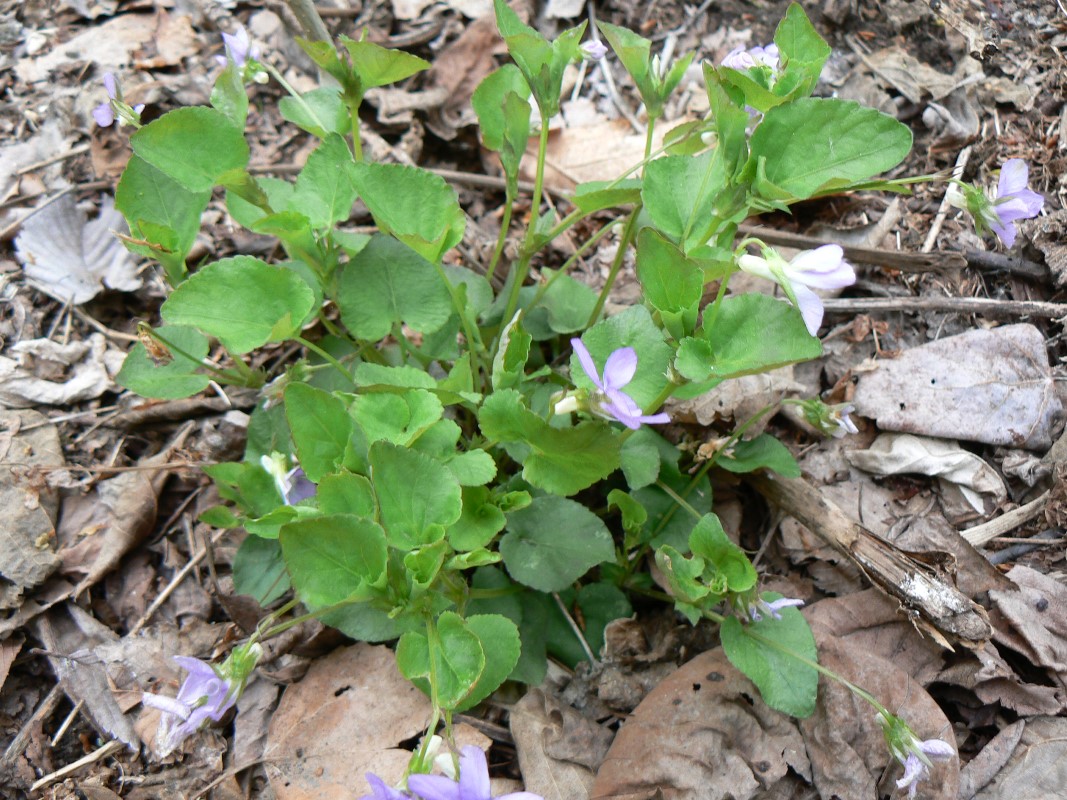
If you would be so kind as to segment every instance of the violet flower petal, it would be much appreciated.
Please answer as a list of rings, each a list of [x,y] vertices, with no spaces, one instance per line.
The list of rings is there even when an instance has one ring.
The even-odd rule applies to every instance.
[[[371,789],[371,794],[362,796],[359,800],[411,800],[409,795],[385,784],[382,779],[372,773],[366,773],[365,777]]]
[[[801,284],[797,283],[792,286],[797,301],[797,305],[810,336],[817,336],[823,320],[824,312],[822,301],[812,290]]]
[[[114,100],[118,98],[117,91],[118,93],[117,81],[115,75],[110,72],[106,72],[103,76],[102,81],[110,99]]]
[[[115,122],[116,116],[109,100],[93,108],[92,115],[99,127],[109,127]]]
[[[1006,161],[1001,168],[997,191],[997,198],[1010,196],[1028,188],[1028,165],[1024,159],[1013,158]]]
[[[417,774],[408,777],[408,786],[410,790],[424,800],[468,800],[462,797],[459,784],[443,776]]]
[[[605,364],[603,376],[603,390],[609,394],[614,390],[619,390],[631,382],[635,376],[638,364],[638,358],[635,350],[631,347],[618,348],[610,354]]]
[[[571,344],[573,349],[578,358],[583,370],[596,387],[603,392],[605,387],[601,381],[594,362],[588,350],[580,338],[571,338]]]
[[[786,273],[789,278],[814,288],[827,289],[837,289],[852,285],[856,279],[854,269],[843,257],[843,249],[837,244],[829,244],[798,254],[787,266]]]
[[[459,761],[459,784],[460,796],[465,800],[491,800],[491,791],[487,760],[483,751],[476,746],[468,745],[461,749]]]

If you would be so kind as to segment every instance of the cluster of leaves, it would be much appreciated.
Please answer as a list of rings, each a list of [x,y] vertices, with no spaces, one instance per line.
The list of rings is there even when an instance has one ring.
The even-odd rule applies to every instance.
[[[466,221],[452,188],[430,171],[363,159],[358,110],[366,90],[407,78],[428,63],[365,41],[303,42],[303,48],[335,84],[281,100],[281,115],[320,142],[294,181],[250,175],[243,130],[248,110],[243,68],[231,63],[218,78],[208,107],[177,109],[137,130],[115,202],[131,224],[127,247],[160,262],[173,289],[161,310],[162,321],[128,357],[119,381],[145,396],[173,398],[199,393],[211,382],[267,387],[252,417],[244,460],[206,468],[230,505],[207,512],[210,523],[249,531],[234,564],[236,587],[267,605],[291,590],[308,609],[357,640],[396,640],[400,669],[445,711],[469,709],[508,679],[539,682],[547,653],[574,664],[584,652],[559,607],[579,607],[589,646],[598,648],[606,621],[630,613],[630,592],[655,592],[646,565],[655,553],[679,609],[694,620],[759,602],[756,572],[713,515],[707,469],[797,471],[786,449],[770,436],[735,441],[693,476],[679,449],[650,428],[629,431],[598,414],[597,385],[568,351],[568,338],[579,335],[597,365],[622,348],[633,348],[639,365],[624,391],[640,408],[654,412],[670,395],[695,395],[722,381],[817,357],[821,348],[793,306],[762,294],[726,296],[738,224],[749,215],[831,192],[878,185],[871,177],[896,165],[910,149],[910,133],[892,118],[851,102],[810,96],[830,50],[795,4],[777,29],[780,70],[703,67],[712,111],[708,119],[671,131],[668,155],[644,160],[642,176],[579,186],[564,220],[547,214],[532,221],[499,294],[488,279],[503,248],[481,272],[455,264]],[[564,68],[579,57],[583,24],[549,42],[496,0],[497,21],[514,62],[487,77],[473,97],[485,145],[500,153],[511,201],[534,115],[542,124],[535,206],[539,205],[547,120],[558,111]],[[561,270],[542,269],[539,285],[524,285],[531,262],[553,237],[614,208],[626,219],[620,253],[633,246],[644,303],[603,318],[603,298]],[[789,663],[775,641],[813,661],[812,636],[798,611],[766,619],[726,617],[722,638],[730,656],[778,708],[803,716],[813,709],[817,675],[811,667]],[[211,193],[221,186],[231,219],[253,232],[277,237],[288,258],[273,264],[246,255],[220,259],[187,276],[185,264]],[[664,69],[647,40],[621,27],[600,27],[634,81],[654,124],[692,57]],[[254,350],[288,342],[302,343],[310,353],[277,376],[245,361]],[[292,505],[264,462],[282,456],[318,487],[313,496]],[[379,232],[369,237],[344,228],[357,198],[369,209]],[[553,415],[553,394],[573,397],[589,418]],[[717,301],[702,312],[701,297],[718,282]]]

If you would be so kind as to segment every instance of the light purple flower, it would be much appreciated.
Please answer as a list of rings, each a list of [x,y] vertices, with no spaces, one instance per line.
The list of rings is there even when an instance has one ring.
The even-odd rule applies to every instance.
[[[722,65],[740,71],[760,66],[768,67],[776,73],[780,65],[780,54],[777,46],[773,43],[763,47],[758,46],[747,50],[742,47],[735,48],[722,60]]]
[[[607,47],[601,41],[593,39],[583,43],[580,47],[581,52],[584,59],[592,61],[599,61],[604,58],[608,51]]]
[[[233,707],[241,689],[219,673],[213,666],[198,659],[184,656],[175,656],[174,660],[189,673],[179,690],[176,698],[145,692],[142,697],[142,705],[162,711],[158,738],[161,754],[166,755],[173,751],[188,737],[193,734],[209,721],[219,722],[227,711]]]
[[[855,411],[855,406],[848,404],[842,404],[834,407],[831,412],[831,419],[837,423],[837,429],[833,431],[831,435],[835,438],[842,438],[849,434],[857,434],[859,430],[855,423],[849,416]]]
[[[986,221],[995,234],[999,237],[1006,247],[1012,247],[1017,233],[1015,223],[1018,220],[1036,217],[1043,207],[1044,197],[1028,188],[1028,165],[1023,159],[1009,159],[1001,168],[999,180],[991,211]]]
[[[261,466],[268,472],[274,480],[277,489],[286,505],[294,505],[317,494],[317,486],[307,478],[303,469],[297,466],[287,470],[288,464],[288,458],[283,454],[274,452],[269,455],[262,455],[260,459]]]
[[[248,60],[257,60],[260,55],[259,48],[251,43],[247,31],[243,25],[239,25],[235,34],[222,33],[222,36],[227,56],[216,56],[216,61],[225,66],[229,60],[238,68],[243,68]]]
[[[763,256],[745,254],[738,257],[738,266],[744,271],[779,283],[796,303],[810,334],[814,337],[820,328],[824,313],[822,301],[809,287],[821,289],[839,289],[854,284],[856,277],[853,267],[843,259],[843,249],[834,243],[798,253],[791,261],[787,262],[773,248],[763,247]]]
[[[747,610],[750,618],[754,622],[762,621],[764,613],[776,620],[783,619],[780,612],[783,608],[804,606],[804,601],[797,599],[783,597],[772,601],[766,601],[761,597],[754,603],[748,606]]]
[[[895,783],[899,789],[907,788],[909,798],[914,798],[919,782],[929,777],[929,761],[949,761],[955,756],[955,749],[948,743],[940,739],[931,739],[916,742],[903,760],[904,776]],[[894,754],[900,760],[900,754]]]
[[[579,338],[571,338],[571,344],[583,369],[598,391],[598,395],[594,400],[596,411],[606,417],[613,418],[633,430],[638,429],[642,423],[655,424],[667,423],[671,420],[668,414],[643,415],[641,409],[631,397],[621,390],[633,380],[638,364],[638,360],[635,350],[630,347],[618,348],[610,354],[605,364],[602,380],[588,350]]]
[[[384,783],[381,778],[371,773],[366,773],[365,777],[371,789],[371,794],[362,796],[359,800],[411,800],[411,796],[404,792],[389,786]]]
[[[469,745],[461,749],[459,760],[460,773],[458,783],[447,777],[417,774],[408,778],[408,788],[424,800],[544,800],[541,796],[528,792],[511,793],[493,798],[491,792],[487,761],[485,755],[479,747]]]
[[[102,80],[109,99],[95,107],[92,111],[94,119],[100,127],[109,127],[118,119],[121,123],[122,115],[116,115],[116,107],[125,108],[128,114],[132,109],[133,115],[139,115],[144,108],[145,104],[139,104],[131,109],[123,101],[115,75],[108,71],[103,76]]]

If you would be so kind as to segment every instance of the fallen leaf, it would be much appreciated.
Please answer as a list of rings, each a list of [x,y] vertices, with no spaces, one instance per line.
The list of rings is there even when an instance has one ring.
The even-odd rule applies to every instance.
[[[876,419],[880,428],[935,437],[1045,450],[1052,444],[1052,430],[1063,412],[1050,371],[1043,333],[1031,324],[1015,324],[988,330],[976,330],[936,341],[903,352],[897,359],[878,361],[878,369],[860,376],[853,402],[859,414]]]
[[[4,514],[4,522],[0,529],[0,574],[20,590],[38,586],[58,568],[60,562],[55,552],[56,538],[55,526],[58,507],[57,493],[39,476],[34,476],[34,469],[61,467],[65,462],[57,428],[38,412],[25,411],[0,411],[0,460],[20,465],[17,471],[11,468],[0,471],[0,506]]]
[[[112,18],[100,24],[89,27],[83,32],[51,49],[49,53],[38,58],[22,58],[16,64],[15,71],[21,81],[28,84],[49,80],[52,71],[76,61],[91,61],[96,63],[101,71],[115,71],[130,64],[132,55],[153,40],[157,32],[157,20],[154,14],[124,14]]]
[[[261,760],[267,743],[268,727],[278,701],[280,687],[267,679],[255,675],[237,701],[237,714],[234,727],[233,763],[239,767],[255,764]]]
[[[85,213],[77,207],[74,196],[68,193],[46,207],[22,224],[22,231],[16,239],[16,255],[33,285],[61,302],[85,303],[103,291],[104,287],[124,291],[134,291],[142,286],[134,259],[113,232],[128,232],[124,217],[114,207],[111,197],[103,196],[98,217],[89,223]]]
[[[119,351],[109,349],[103,334],[93,333],[86,340],[63,344],[47,339],[23,340],[9,348],[15,359],[0,356],[0,405],[19,408],[34,405],[67,405],[94,399],[113,388],[112,374],[116,374],[123,356]]]
[[[1059,717],[1038,717],[1026,721],[1026,728],[1002,771],[974,796],[974,800],[1046,800],[1063,796],[1063,789],[1067,784],[1067,719]]]
[[[78,606],[68,602],[63,608],[53,610],[35,621],[35,632],[50,653],[49,660],[68,697],[84,703],[84,712],[106,734],[132,747],[139,747],[141,741],[130,720],[122,711],[110,689],[107,673],[102,662],[93,656],[92,650],[97,644],[118,641],[117,635]]]
[[[881,434],[866,450],[850,450],[845,455],[850,463],[861,470],[880,477],[903,474],[918,474],[935,477],[959,486],[974,509],[981,513],[989,513],[1007,498],[1007,488],[1004,481],[994,468],[977,455],[964,449],[956,442],[904,434]]]
[[[594,771],[600,764],[613,737],[609,731],[537,688],[533,688],[510,710],[509,725],[516,745],[526,790],[549,800],[576,800],[587,797],[594,780]]]
[[[1,691],[14,661],[20,652],[25,641],[22,636],[13,636],[0,641],[0,689]]]
[[[1067,588],[1061,582],[1028,567],[1016,564],[1007,575],[1018,586],[1018,590],[995,590],[990,592],[993,609],[990,618],[995,630],[994,641],[1005,645],[1025,655],[1033,665],[1045,668],[1061,689],[1067,689]]]
[[[373,771],[388,785],[395,785],[402,777],[412,753],[398,746],[424,732],[431,715],[429,700],[399,673],[391,649],[362,643],[339,649],[313,662],[303,679],[287,688],[271,721],[264,757],[267,774],[277,800],[350,800],[370,792],[363,774]]]
[[[1026,726],[1026,721],[1020,719],[1003,729],[975,756],[960,770],[960,790],[959,797],[963,800],[970,800],[978,791],[986,786],[1003,768],[1019,743]]]

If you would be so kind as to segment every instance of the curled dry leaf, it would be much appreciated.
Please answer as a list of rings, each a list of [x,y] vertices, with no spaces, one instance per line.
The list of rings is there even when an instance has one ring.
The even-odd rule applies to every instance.
[[[53,202],[25,222],[15,243],[17,256],[33,285],[62,302],[84,303],[103,291],[104,287],[124,291],[134,291],[142,286],[134,259],[113,232],[127,233],[125,218],[114,209],[114,201],[106,196],[102,199],[99,217],[89,222],[85,213],[77,207],[73,196],[68,194]]]
[[[118,351],[109,349],[103,335],[94,332],[87,340],[63,344],[47,339],[24,340],[13,345],[10,349],[16,359],[0,356],[0,405],[19,408],[40,405],[67,405],[97,398],[113,387],[112,375],[117,373],[125,356]]]

